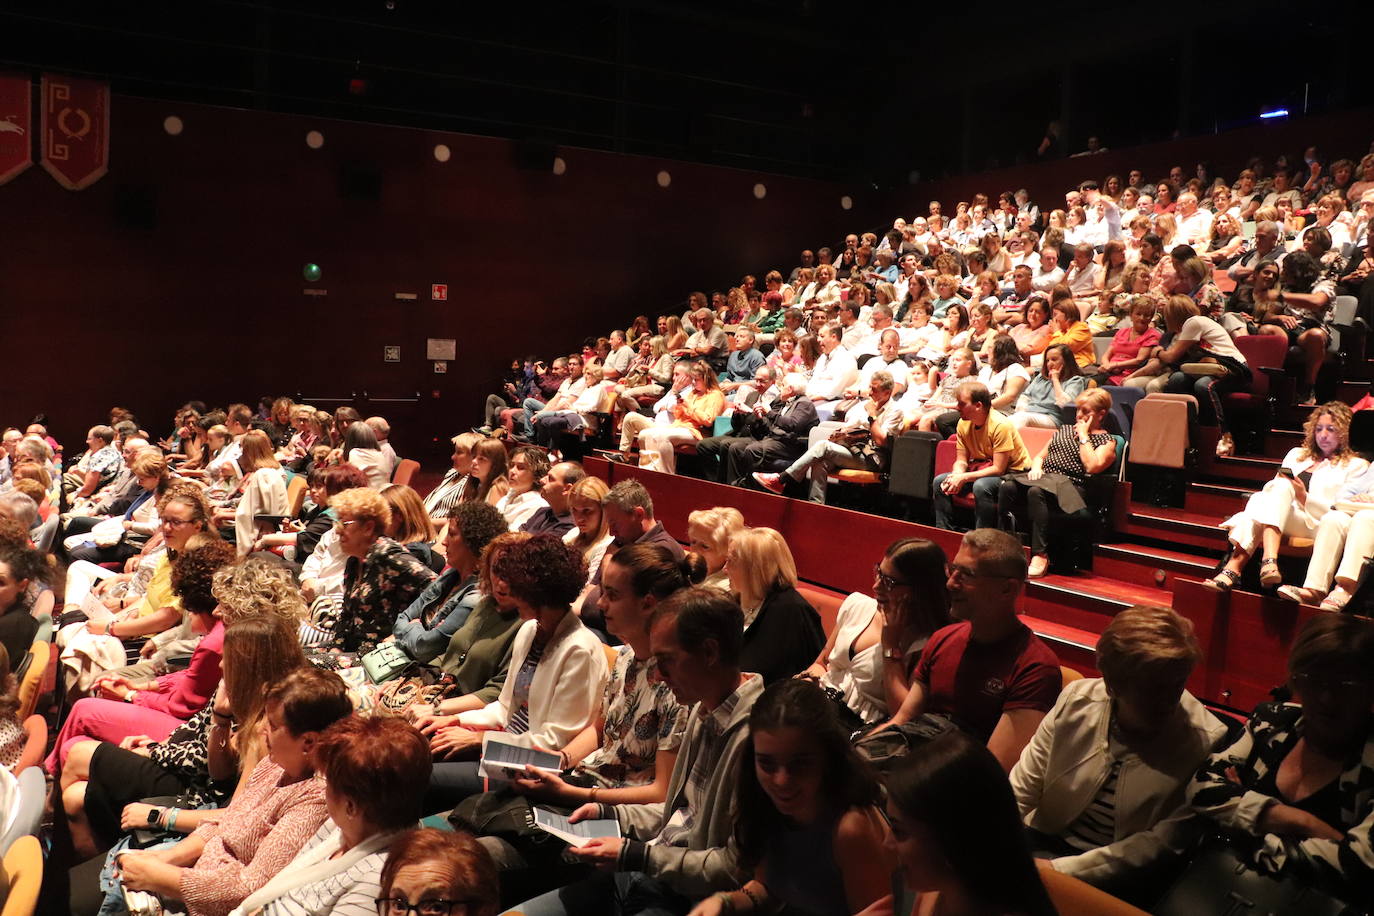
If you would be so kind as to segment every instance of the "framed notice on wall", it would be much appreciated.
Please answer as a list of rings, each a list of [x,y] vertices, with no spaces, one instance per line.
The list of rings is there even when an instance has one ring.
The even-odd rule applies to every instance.
[[[451,360],[456,359],[456,339],[428,338],[427,343],[427,359],[432,361]]]

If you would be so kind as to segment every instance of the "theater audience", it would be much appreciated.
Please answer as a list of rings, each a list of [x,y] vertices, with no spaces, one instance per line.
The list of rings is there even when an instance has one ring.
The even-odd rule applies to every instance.
[[[1257,552],[1261,555],[1260,584],[1268,589],[1282,584],[1282,574],[1278,567],[1279,548],[1283,537],[1314,538],[1322,521],[1350,482],[1363,475],[1370,465],[1350,449],[1349,436],[1352,415],[1347,404],[1332,401],[1313,410],[1304,427],[1304,442],[1287,453],[1276,476],[1248,499],[1244,509],[1220,524],[1229,531],[1230,555],[1217,575],[1203,584],[1218,591],[1230,590],[1240,579],[1242,571]]]
[[[1023,838],[1015,799],[997,759],[972,738],[958,731],[939,736],[918,752],[904,757],[886,780],[886,810],[900,870],[906,886],[917,894],[913,916],[937,916],[947,913],[970,914],[1018,914],[1022,916],[1058,916]]]
[[[1027,385],[1015,411],[1008,418],[1018,429],[1026,427],[1057,428],[1062,423],[1063,408],[1073,402],[1086,386],[1087,380],[1068,346],[1054,343],[1045,349],[1041,368]]]
[[[796,588],[798,582],[795,561],[782,535],[771,527],[746,528],[734,536],[730,543],[727,563],[730,585],[743,611],[745,629],[740,662],[743,670],[762,675],[765,685],[803,671],[826,642],[818,613]]]
[[[1088,511],[1085,488],[1088,477],[1108,471],[1117,461],[1117,441],[1103,426],[1112,405],[1111,394],[1097,387],[1080,394],[1076,400],[1076,421],[1059,427],[1044,453],[1035,457],[1027,471],[1009,474],[1002,477],[996,499],[998,516],[1004,521],[1023,512],[1029,522],[1031,556],[1027,574],[1030,579],[1044,577],[1049,567],[1049,532],[1053,509],[1068,516],[1086,516]]]
[[[455,507],[448,521],[445,548],[447,567],[396,619],[391,635],[397,645],[414,661],[427,664],[444,653],[454,635],[465,622],[480,598],[477,570],[480,556],[490,542],[508,529],[497,509],[480,502],[468,502]]]
[[[691,364],[687,371],[690,384],[667,410],[667,420],[658,424],[651,419],[637,414],[628,415],[622,427],[622,437],[630,437],[630,421],[636,417],[645,422],[635,424],[633,434],[639,437],[639,462],[642,467],[675,474],[676,466],[675,444],[701,441],[724,410],[725,399],[712,367],[705,361],[698,361]]]
[[[749,737],[748,718],[763,686],[761,677],[741,671],[743,620],[739,605],[716,589],[697,587],[678,591],[655,607],[650,625],[650,646],[660,674],[680,704],[691,707],[687,727],[663,802],[631,805],[585,804],[572,813],[572,820],[608,816],[617,819],[623,836],[593,839],[582,847],[568,849],[568,856],[598,868],[594,876],[526,901],[511,909],[532,916],[571,916],[584,913],[617,912],[617,901],[634,900],[633,912],[687,912],[696,901],[711,893],[736,890],[745,876],[732,841],[742,758]]]
[[[736,435],[714,436],[698,442],[697,455],[707,479],[743,486],[756,468],[771,469],[795,461],[806,448],[806,435],[818,423],[814,402],[804,396],[805,378],[797,373],[789,373],[776,385],[776,394],[768,405],[758,400],[747,414],[736,413]]]
[[[1155,883],[1190,850],[1202,827],[1184,799],[1184,789],[1195,771],[1226,736],[1226,727],[1183,687],[1202,655],[1189,620],[1168,609],[1136,605],[1118,613],[1098,639],[1096,659],[1102,678],[1085,678],[1069,683],[1010,773],[1011,784],[1033,845],[1054,870],[1077,877],[1122,897],[1148,898]]]
[[[109,675],[95,681],[95,695],[79,700],[68,715],[44,766],[55,775],[75,744],[86,739],[117,741],[134,734],[145,734],[161,741],[206,704],[220,680],[224,635],[223,615],[210,589],[215,571],[233,561],[233,549],[212,534],[202,534],[188,542],[186,551],[177,557],[171,578],[173,588],[190,620],[190,632],[202,635],[186,668],[148,680]]]
[[[456,725],[437,733],[430,743],[435,756],[444,761],[435,765],[425,804],[428,813],[445,810],[464,798],[483,790],[484,782],[475,759],[483,743],[483,731],[500,731],[505,742],[559,752],[593,721],[607,674],[602,645],[569,608],[584,584],[587,570],[581,557],[554,535],[540,534],[503,549],[493,562],[492,577],[502,582],[524,623],[515,637],[508,676],[497,698],[479,709],[459,713]]]
[[[891,374],[881,369],[871,376],[868,398],[849,409],[843,425],[826,438],[817,439],[800,457],[779,474],[755,472],[750,476],[763,488],[780,496],[788,483],[810,478],[809,497],[812,502],[824,503],[828,474],[835,469],[854,469],[884,472],[890,460],[893,439],[899,434],[904,422],[903,412],[893,399],[894,380]]]
[[[928,713],[946,716],[978,740],[986,743],[1006,772],[1010,770],[1059,694],[1061,678],[1058,662],[1051,650],[1017,618],[1017,600],[1025,580],[1026,564],[1020,543],[1009,534],[992,528],[965,533],[960,548],[947,570],[952,615],[958,622],[937,631],[928,641],[918,662],[905,703],[882,727],[908,722]]]
[[[708,916],[779,909],[812,913],[859,913],[892,907],[891,878],[894,864],[889,828],[879,809],[883,795],[874,774],[850,744],[825,695],[812,682],[789,679],[766,688],[754,705],[749,716],[749,739],[744,748],[738,793],[739,816],[734,832],[741,868],[752,877],[738,891],[723,891],[697,905],[689,916]]]
[[[1369,835],[1374,822],[1374,799],[1356,788],[1370,778],[1371,707],[1374,703],[1374,631],[1366,617],[1325,613],[1309,620],[1295,638],[1287,661],[1288,681],[1297,702],[1261,703],[1234,744],[1214,754],[1197,772],[1186,791],[1191,806],[1212,825],[1236,836],[1233,848],[1249,866],[1269,875],[1292,877],[1363,906],[1369,902],[1370,875],[1374,867]]]
[[[973,381],[960,384],[957,393],[957,409],[960,417],[956,431],[956,458],[951,470],[936,476],[932,482],[935,522],[938,527],[954,529],[953,498],[968,489],[974,500],[975,528],[995,527],[999,488],[1004,475],[1017,473],[1030,467],[1030,457],[1015,424],[993,407],[991,394],[982,382]],[[1059,347],[1050,354],[1061,352]]]
[[[336,722],[323,732],[314,750],[314,764],[324,783],[324,804],[329,817],[286,866],[234,909],[235,916],[257,913],[268,916],[302,913],[327,913],[342,916],[373,916],[382,892],[381,876],[392,844],[400,832],[417,825],[422,795],[431,767],[427,744],[414,728],[395,718],[349,716]]]
[[[34,587],[46,582],[53,574],[43,554],[25,543],[10,542],[0,544],[0,642],[16,665],[28,652],[39,627],[39,621],[35,615]]]
[[[327,815],[324,781],[315,779],[314,753],[324,730],[353,711],[338,675],[307,666],[266,687],[264,728],[269,755],[254,768],[245,785],[216,822],[204,824],[175,846],[151,852],[127,852],[119,858],[117,876],[124,889],[150,892],[183,903],[189,916],[224,916],[281,871],[323,823]]]
[[[384,498],[372,488],[355,488],[341,492],[331,501],[339,519],[336,523],[339,547],[347,558],[344,575],[342,607],[328,646],[347,652],[369,652],[390,632],[395,621],[435,577],[435,573],[400,544],[383,534],[391,522],[391,510]]]
[[[912,672],[930,635],[950,623],[945,569],[946,557],[942,549],[931,541],[912,537],[892,542],[874,571],[874,598],[856,592],[849,595],[837,610],[837,618],[824,647],[802,676],[815,679],[836,704],[842,702],[852,715],[840,714],[841,724],[870,725],[885,720],[904,703],[909,690]]]

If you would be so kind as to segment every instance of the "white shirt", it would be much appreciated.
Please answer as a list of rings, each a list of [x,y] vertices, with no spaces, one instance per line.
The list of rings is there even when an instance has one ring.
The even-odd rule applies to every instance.
[[[1066,277],[1066,282],[1076,298],[1085,296],[1093,292],[1096,278],[1100,269],[1096,264],[1089,262],[1087,266],[1080,270],[1076,265],[1071,267]]]
[[[1052,270],[1044,271],[1041,265],[1037,264],[1031,284],[1033,289],[1044,292],[1049,292],[1057,285],[1063,281],[1065,274],[1064,269],[1057,264]]]
[[[857,382],[853,387],[857,389],[864,394],[868,392],[873,374],[881,369],[887,371],[892,375],[894,383],[894,395],[902,392],[906,388],[908,377],[908,365],[899,357],[890,363],[884,363],[881,355],[868,360],[860,371]]]
[[[1183,341],[1197,341],[1202,348],[1214,354],[1227,356],[1245,365],[1246,361],[1241,352],[1235,345],[1230,335],[1215,321],[1205,316],[1198,315],[1187,318],[1173,342],[1177,343]]]
[[[1209,211],[1200,208],[1191,215],[1187,217],[1178,216],[1176,240],[1193,246],[1196,250],[1201,251],[1206,247],[1209,239],[1213,216]]]
[[[517,531],[540,509],[548,506],[547,502],[537,490],[530,490],[517,494],[509,492],[499,500],[495,506],[496,510],[504,516],[511,531]]]
[[[858,370],[854,355],[842,347],[837,347],[828,354],[824,354],[817,360],[812,377],[807,386],[805,394],[808,398],[819,398],[827,400],[838,399],[842,394],[857,378]]]

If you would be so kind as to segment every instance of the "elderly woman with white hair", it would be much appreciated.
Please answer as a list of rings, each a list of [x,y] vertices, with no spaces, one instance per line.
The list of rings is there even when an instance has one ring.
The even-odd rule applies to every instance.
[[[689,550],[701,556],[706,563],[707,575],[701,584],[728,591],[730,587],[729,575],[725,567],[731,540],[745,528],[743,515],[737,508],[720,506],[691,512],[688,517]]]

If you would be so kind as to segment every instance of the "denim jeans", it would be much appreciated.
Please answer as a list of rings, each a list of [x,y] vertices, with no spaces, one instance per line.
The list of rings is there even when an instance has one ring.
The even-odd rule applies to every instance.
[[[998,497],[1002,477],[994,475],[975,479],[971,486],[975,505],[975,528],[997,527]],[[952,495],[944,493],[941,487],[948,474],[939,474],[932,481],[935,522],[937,527],[954,530]]]

